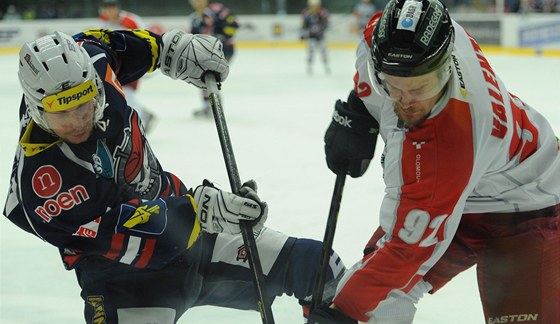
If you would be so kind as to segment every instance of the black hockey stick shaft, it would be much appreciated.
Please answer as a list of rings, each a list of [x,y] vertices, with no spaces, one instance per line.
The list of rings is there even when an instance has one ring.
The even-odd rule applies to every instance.
[[[319,262],[319,270],[315,282],[311,304],[311,311],[322,302],[326,275],[329,265],[329,261],[332,250],[338,216],[342,199],[342,195],[346,177],[346,173],[337,173],[329,212],[324,236],[323,240],[322,251]]]
[[[219,137],[223,155],[225,162],[232,193],[238,193],[241,187],[241,182],[229,134],[227,127],[223,110],[219,96],[219,90],[215,75],[212,73],[205,74],[205,81],[215,122]],[[241,221],[240,226],[246,252],[250,267],[253,272],[254,285],[258,299],[258,308],[261,315],[262,322],[265,324],[274,324],[274,320],[271,307],[266,294],[265,281],[261,263],[257,248],[256,243],[251,224],[246,221]]]

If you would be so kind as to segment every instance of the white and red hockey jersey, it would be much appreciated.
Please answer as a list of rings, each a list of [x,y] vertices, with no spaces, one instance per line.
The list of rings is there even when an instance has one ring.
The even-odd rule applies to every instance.
[[[453,72],[445,94],[438,102],[427,119],[415,127],[407,128],[402,126],[393,110],[393,103],[375,92],[372,86],[368,70],[371,33],[375,22],[370,22],[357,52],[355,89],[369,111],[380,122],[380,133],[385,143],[382,160],[386,188],[380,212],[380,224],[386,234],[377,244],[377,251],[365,257],[358,268],[340,287],[334,302],[343,312],[360,321],[367,321],[378,305],[392,296],[409,292],[442,256],[453,238],[463,214],[475,213],[531,211],[558,204],[560,200],[560,157],[557,139],[552,128],[541,114],[510,92],[496,74],[478,44],[461,26],[454,22],[455,38],[453,57]]]
[[[110,21],[105,15],[100,15],[99,19],[103,22],[103,27],[109,29],[113,30],[126,29],[141,29],[145,28],[142,19],[137,15],[133,13],[124,10],[120,10],[118,20],[117,22]]]

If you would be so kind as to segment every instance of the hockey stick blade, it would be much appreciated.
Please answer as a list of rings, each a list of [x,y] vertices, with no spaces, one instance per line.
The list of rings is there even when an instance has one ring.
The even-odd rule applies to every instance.
[[[227,127],[223,110],[219,96],[219,85],[216,80],[216,76],[211,72],[207,73],[204,77],[217,130],[232,192],[237,194],[241,187],[241,183],[239,174],[232,147],[231,141]],[[255,291],[258,298],[258,302],[257,306],[264,324],[274,324],[274,320],[270,303],[266,296],[265,281],[261,263],[256,244],[255,237],[252,230],[252,225],[246,221],[241,221],[240,226],[246,252],[250,267],[253,272]]]

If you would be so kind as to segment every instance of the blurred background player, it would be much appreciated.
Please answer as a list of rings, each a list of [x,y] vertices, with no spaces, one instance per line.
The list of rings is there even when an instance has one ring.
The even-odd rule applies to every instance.
[[[304,39],[308,41],[308,63],[307,70],[308,74],[312,74],[312,67],[316,49],[320,52],[325,68],[326,73],[330,75],[330,69],[328,63],[327,45],[324,38],[326,29],[328,28],[329,13],[326,8],[321,7],[321,0],[308,0],[308,5],[302,12],[302,16],[303,22],[302,26],[301,39]]]
[[[144,28],[144,24],[139,16],[133,13],[121,9],[118,0],[104,0],[100,12],[99,18],[103,23],[103,27],[111,30],[130,29],[140,29]],[[124,92],[128,103],[131,107],[138,111],[146,132],[148,132],[151,126],[153,125],[154,115],[146,109],[144,105],[140,103],[137,97],[137,92],[139,84],[139,80],[137,80],[122,86]]]
[[[376,6],[369,0],[361,0],[355,4],[352,14],[355,19],[355,23],[353,26],[353,32],[361,35],[363,32],[367,23],[375,13],[377,10]]]
[[[230,9],[222,4],[213,2],[210,3],[206,0],[188,0],[195,11],[190,16],[191,34],[204,34],[211,35],[219,39],[223,44],[223,51],[226,59],[229,63],[234,54],[234,48],[233,37],[239,26],[237,19]],[[208,92],[202,89],[203,106],[201,109],[194,112],[194,116],[208,117],[212,116],[210,105]]]

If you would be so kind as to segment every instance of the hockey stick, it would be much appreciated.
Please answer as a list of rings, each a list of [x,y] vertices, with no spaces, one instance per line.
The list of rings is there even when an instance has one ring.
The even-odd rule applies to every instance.
[[[207,73],[204,77],[216,126],[218,133],[232,192],[237,194],[241,187],[241,182],[234,155],[231,142],[219,96],[219,90],[215,75],[212,73]],[[254,275],[254,283],[258,300],[258,308],[260,312],[263,324],[274,324],[273,314],[265,292],[265,280],[251,224],[246,221],[241,221],[240,226],[247,256],[249,263]]]
[[[332,250],[338,215],[340,207],[344,185],[347,174],[342,172],[337,174],[329,212],[325,231],[319,265],[319,271],[315,281],[310,310],[311,311],[322,302],[323,292],[324,292],[325,278],[329,264],[329,261]]]

